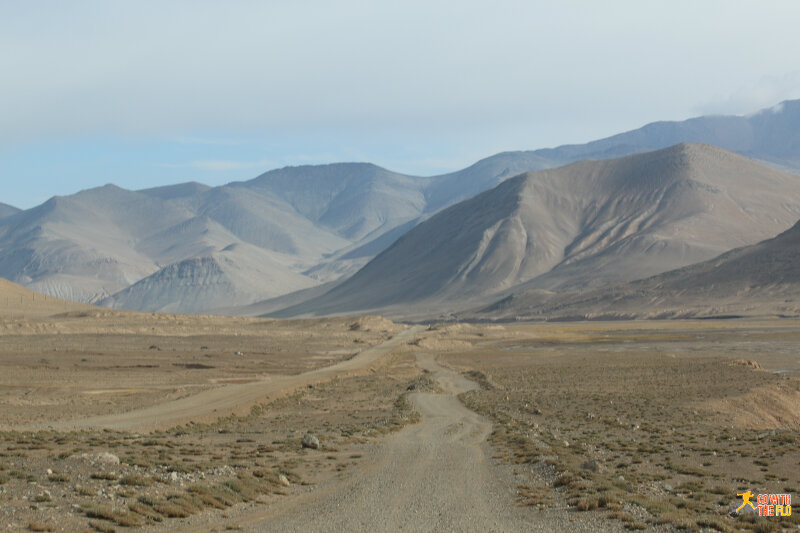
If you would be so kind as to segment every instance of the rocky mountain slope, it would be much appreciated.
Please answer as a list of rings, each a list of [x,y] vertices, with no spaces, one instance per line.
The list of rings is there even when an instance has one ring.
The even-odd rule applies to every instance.
[[[485,300],[506,291],[538,289],[565,291],[633,280],[714,257],[725,250],[756,242],[787,228],[800,216],[800,179],[719,148],[706,145],[681,144],[666,149],[612,160],[582,161],[561,168],[529,173],[507,180],[495,188],[441,212],[415,227],[353,276],[324,295],[286,310],[284,314],[324,314],[373,310],[403,314],[409,309],[453,309]]]
[[[730,251],[710,260],[633,282],[580,293],[557,294],[544,291],[522,291],[486,307],[463,315],[474,318],[513,319],[522,318],[549,319],[693,317],[735,316],[800,316],[800,221],[788,230],[771,239]]]

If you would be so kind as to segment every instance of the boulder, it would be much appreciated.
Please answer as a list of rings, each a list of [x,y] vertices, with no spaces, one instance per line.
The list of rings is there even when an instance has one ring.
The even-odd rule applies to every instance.
[[[307,448],[318,449],[320,445],[319,439],[311,433],[306,433],[302,439],[301,444],[303,448]]]

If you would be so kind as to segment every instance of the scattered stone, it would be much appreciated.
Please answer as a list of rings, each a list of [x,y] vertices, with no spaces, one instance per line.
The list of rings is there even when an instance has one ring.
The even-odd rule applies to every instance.
[[[290,483],[288,479],[284,474],[280,474],[278,477],[280,484],[286,487],[290,486]]]
[[[673,490],[672,486],[666,483],[663,484],[663,488],[666,492],[670,492]]]
[[[774,436],[776,435],[776,431],[775,430],[771,430],[763,433],[761,433],[756,436],[757,440],[761,440],[768,437]]]
[[[244,355],[243,352],[239,351],[235,352],[235,355],[238,356],[242,356]]]
[[[582,463],[581,466],[582,469],[587,470],[594,472],[599,472],[601,469],[601,465],[595,460],[589,460]]]
[[[564,440],[563,442],[563,446],[568,447],[570,446],[570,443],[568,441]]]
[[[319,439],[311,433],[306,433],[302,439],[301,444],[303,448],[307,448],[318,449],[320,445]]]
[[[106,452],[92,454],[86,453],[78,455],[74,455],[69,458],[87,461],[93,464],[120,464],[119,456]]]

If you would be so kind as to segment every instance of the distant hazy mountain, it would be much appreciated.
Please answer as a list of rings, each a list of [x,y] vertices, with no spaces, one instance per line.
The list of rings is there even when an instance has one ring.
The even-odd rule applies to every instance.
[[[678,122],[666,121],[652,123],[638,129],[581,145],[567,145],[552,149],[537,150],[533,153],[546,160],[569,161],[591,158],[610,158],[667,147],[682,142],[711,144],[789,170],[800,171],[800,100],[791,100],[746,116],[704,116]]]
[[[20,211],[19,209],[10,205],[0,202],[0,218],[4,218],[8,216],[12,215]]]
[[[160,273],[165,266],[191,259],[207,257],[236,244],[246,244],[246,259],[236,254],[238,278],[243,286],[237,288],[238,302],[245,285],[251,284],[248,303],[312,285],[316,282],[297,273],[351,242],[313,224],[280,199],[235,187],[210,188],[191,185],[135,192],[109,185],[65,197],[56,197],[37,207],[0,220],[0,276],[52,295],[92,302],[108,297],[155,273]],[[131,302],[130,308],[151,310],[169,307],[163,296],[152,301],[126,297],[108,301]],[[203,295],[187,296],[190,301],[208,301]],[[168,291],[164,294],[185,295],[185,291]],[[248,282],[241,270],[251,268]],[[184,309],[183,304],[173,301],[174,309]],[[196,285],[195,290],[202,292],[207,289]]]
[[[769,315],[800,316],[800,221],[793,227],[774,238],[749,246],[735,249],[710,260],[634,282],[581,293],[554,294],[541,291],[522,291],[485,308],[464,315],[473,318],[513,319],[522,318],[545,319],[707,317],[712,316],[760,316]]]
[[[199,183],[187,183],[130,192],[111,185],[53,199],[32,209],[22,211],[0,204],[0,276],[52,295],[90,302],[110,297],[153,275],[157,276],[136,289],[105,301],[110,304],[145,310],[166,308],[202,310],[192,302],[212,302],[200,293],[209,289],[203,284],[189,285],[175,279],[180,289],[167,288],[169,276],[182,272],[198,258],[202,267],[232,244],[246,244],[236,256],[238,283],[258,287],[249,294],[253,302],[276,297],[302,286],[341,280],[353,274],[408,231],[450,205],[475,196],[523,172],[552,168],[588,158],[604,159],[662,148],[688,140],[716,145],[800,173],[800,101],[790,101],[747,117],[701,117],[681,122],[661,122],[591,143],[525,152],[507,152],[488,157],[461,171],[434,177],[405,176],[364,162],[292,167],[268,172],[254,179],[213,188]],[[651,274],[664,265],[647,265],[657,254],[636,252],[648,246],[647,240],[621,243],[601,253],[589,236],[559,253],[555,247],[572,234],[561,219],[571,209],[589,210],[572,196],[572,207],[556,208],[563,199],[558,185],[549,184],[538,203],[555,218],[544,223],[550,230],[531,257],[522,262],[513,276],[500,273],[514,262],[489,251],[478,269],[497,271],[473,287],[474,272],[462,280],[464,291],[477,295],[490,293],[534,275],[543,287],[563,289],[584,284],[592,267],[607,272],[619,268],[621,280],[631,271]],[[783,217],[770,223],[714,243],[656,234],[651,245],[670,248],[662,254],[670,267],[721,251],[777,228]],[[259,250],[267,253],[265,285],[255,278],[265,274],[255,266],[261,257]],[[169,302],[142,287],[159,285],[161,293],[174,295]],[[516,231],[510,222],[497,229],[501,236]],[[772,203],[749,203],[749,209],[773,209]],[[645,262],[629,269],[622,257]],[[725,194],[713,197],[719,205],[725,204]],[[625,211],[620,203],[607,212]],[[549,264],[562,255],[564,265]],[[686,205],[675,203],[671,204],[679,213]],[[527,215],[520,215],[519,221],[535,221]],[[751,211],[754,222],[762,213]],[[663,193],[670,198],[679,192]]]
[[[551,168],[586,159],[606,159],[661,149],[681,143],[698,143],[715,145],[792,173],[800,173],[800,100],[791,100],[746,116],[703,116],[681,121],[661,121],[648,124],[640,128],[588,143],[528,151],[506,152],[489,157],[463,170],[434,178],[426,191],[429,207],[433,210],[473,196],[496,185],[502,180],[524,172]]]
[[[281,199],[290,205],[299,213],[318,226],[328,229],[345,239],[354,242],[372,238],[396,226],[416,217],[425,210],[426,202],[422,191],[428,179],[395,173],[369,163],[341,163],[326,165],[291,167],[270,171],[250,181],[230,185],[268,194]]]
[[[477,302],[511,289],[530,288],[567,290],[636,279],[713,257],[728,249],[759,241],[788,227],[800,216],[800,178],[761,165],[741,156],[709,145],[681,144],[667,149],[610,160],[583,161],[557,169],[529,173],[508,180],[495,188],[441,212],[415,227],[365,266],[362,270],[324,295],[287,310],[286,314],[323,314],[406,307],[444,309]]]

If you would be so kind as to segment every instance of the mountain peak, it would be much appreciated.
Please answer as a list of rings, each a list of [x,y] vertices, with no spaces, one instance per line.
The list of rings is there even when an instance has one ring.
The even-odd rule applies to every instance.
[[[493,189],[444,210],[414,228],[349,279],[323,296],[300,305],[290,313],[364,312],[379,309],[447,308],[479,302],[521,286],[531,289],[560,290],[635,279],[710,258],[721,251],[766,238],[794,222],[800,201],[799,180],[722,149],[697,143],[680,143],[659,150],[615,159],[581,161],[560,168],[529,172],[507,180]]]

